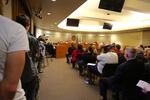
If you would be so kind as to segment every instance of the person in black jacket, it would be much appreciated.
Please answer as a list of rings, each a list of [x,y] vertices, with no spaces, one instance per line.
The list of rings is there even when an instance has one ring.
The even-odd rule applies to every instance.
[[[68,53],[67,51],[66,57],[67,63],[70,63],[69,57],[70,58],[73,51],[74,50],[76,49],[73,43],[71,43],[69,48],[68,49]]]
[[[142,94],[141,88],[137,87],[136,85],[141,78],[142,78],[144,71],[144,64],[141,60],[136,58],[137,52],[135,48],[131,47],[127,47],[125,51],[125,57],[127,61],[123,63],[118,66],[114,75],[108,78],[104,78],[99,82],[103,82],[103,85],[100,85],[100,94],[103,98],[103,100],[107,100],[107,89],[109,88],[114,92],[116,93],[120,92],[121,93],[122,99],[120,100],[142,100],[143,96],[143,92]],[[119,99],[118,97],[117,100]]]
[[[146,54],[145,54],[147,61],[147,63],[145,63],[145,70],[143,78],[143,80],[149,83],[150,85],[150,48],[147,48],[145,51]],[[143,88],[145,89],[142,91],[144,91],[145,99],[146,100],[150,100],[150,91],[147,90],[147,88]]]
[[[144,72],[144,64],[141,60],[137,59],[136,58],[136,49],[131,47],[127,47],[129,48],[126,48],[125,53],[125,57],[127,60],[126,62],[118,66],[118,67],[115,74],[111,79],[112,83],[113,81],[112,85],[115,87],[116,85],[116,87],[120,87],[120,89],[122,96],[123,100],[142,100],[143,96],[141,89],[138,87],[136,85],[140,79],[141,79]]]

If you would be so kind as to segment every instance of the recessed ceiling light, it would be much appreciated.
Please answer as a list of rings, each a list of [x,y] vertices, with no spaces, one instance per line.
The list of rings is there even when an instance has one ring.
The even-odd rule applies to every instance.
[[[51,15],[50,11],[49,13],[48,11],[47,15]]]
[[[54,2],[57,0],[50,0]]]
[[[50,31],[46,31],[47,34],[51,32]]]

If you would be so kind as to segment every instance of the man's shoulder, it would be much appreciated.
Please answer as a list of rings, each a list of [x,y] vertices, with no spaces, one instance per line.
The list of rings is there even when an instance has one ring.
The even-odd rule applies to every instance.
[[[15,32],[17,34],[23,32],[25,33],[26,31],[24,27],[20,24],[8,18],[1,16],[0,17],[0,23],[3,23],[1,24],[0,24],[0,28],[4,28],[2,29],[6,31],[6,33],[10,34],[9,33],[13,34],[12,33],[14,34]]]
[[[6,24],[7,28],[12,28],[10,27],[15,28],[17,29],[20,28],[22,29],[23,28],[24,30],[24,27],[20,24],[6,17],[0,16],[0,23],[4,23],[2,24],[0,24],[1,25],[5,26]]]

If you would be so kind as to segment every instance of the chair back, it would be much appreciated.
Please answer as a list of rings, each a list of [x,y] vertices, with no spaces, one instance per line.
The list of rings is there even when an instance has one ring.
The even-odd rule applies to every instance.
[[[104,77],[108,77],[112,76],[115,72],[118,66],[118,64],[105,64],[105,65],[102,72],[102,76]]]

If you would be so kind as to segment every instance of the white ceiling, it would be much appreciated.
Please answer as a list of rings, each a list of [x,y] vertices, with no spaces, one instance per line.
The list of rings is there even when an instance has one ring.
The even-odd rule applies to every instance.
[[[59,25],[59,27],[64,29],[78,31],[84,31],[97,32],[112,31],[116,31],[132,29],[143,28],[150,27],[150,0],[125,0],[125,2],[121,13],[117,12],[100,9],[98,7],[100,0],[88,0],[75,11],[66,18],[75,18],[80,19],[79,27],[70,27],[66,26],[66,19],[63,20]],[[112,30],[105,30],[102,28],[104,22],[110,23],[113,25]],[[109,16],[108,14],[109,12]]]
[[[108,30],[103,30],[102,27],[104,22],[107,22],[113,24],[113,27],[111,31],[117,31],[121,30],[145,28],[150,27],[150,0],[125,0],[125,2],[121,13],[100,9],[98,7],[100,0],[55,0],[57,1],[53,2],[50,0],[29,0],[34,15],[37,10],[39,8],[41,9],[40,14],[42,17],[42,19],[38,18],[39,17],[34,16],[35,20],[36,27],[40,28],[41,29],[57,31],[84,31],[97,32],[110,31]],[[79,27],[67,27],[66,24],[66,18],[76,18],[80,19],[80,22]],[[48,12],[51,12],[51,15],[47,15]],[[110,13],[109,14],[109,15],[106,14]]]
[[[36,12],[40,12],[38,11],[39,7],[41,9],[40,14],[40,16],[43,18],[41,19],[35,16],[34,17],[36,26],[38,28],[46,30],[60,31],[64,31],[64,30],[57,27],[58,24],[63,20],[70,14],[75,10],[82,4],[87,0],[57,0],[54,2],[53,2],[50,0],[29,0],[29,2],[31,6],[33,14],[34,15],[35,15]],[[48,16],[47,13],[50,12],[51,12],[51,15]]]

